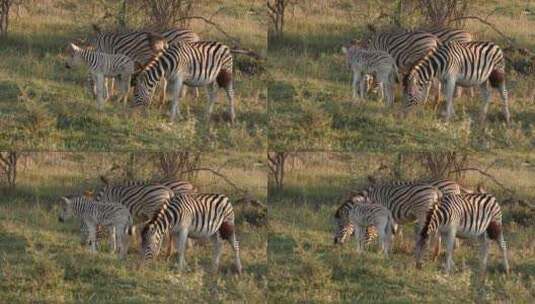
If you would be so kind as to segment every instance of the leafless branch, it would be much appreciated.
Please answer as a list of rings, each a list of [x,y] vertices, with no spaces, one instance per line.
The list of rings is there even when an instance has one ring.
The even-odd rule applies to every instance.
[[[516,192],[508,188],[502,183],[495,178],[494,176],[483,170],[478,168],[472,167],[467,167],[465,168],[460,168],[449,172],[452,173],[462,172],[469,171],[474,171],[488,178],[501,188],[506,192],[512,195]]]

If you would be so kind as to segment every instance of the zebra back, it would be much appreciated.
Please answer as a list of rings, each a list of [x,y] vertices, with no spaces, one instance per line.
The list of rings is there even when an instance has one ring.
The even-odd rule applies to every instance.
[[[106,185],[96,192],[95,199],[97,201],[116,201],[127,207],[133,216],[140,217],[150,218],[161,209],[162,206],[174,196],[174,192],[162,185],[158,184],[138,184],[134,182],[134,184]]]
[[[164,39],[169,44],[174,44],[183,41],[195,42],[199,40],[198,35],[188,29],[175,27],[158,33],[147,31],[131,31],[116,33],[105,33],[99,32],[88,40],[89,44],[95,47],[95,50],[112,54],[122,54],[127,56],[140,65],[145,65],[152,57],[156,51],[154,45],[158,42],[160,37]]]
[[[453,41],[460,42],[470,42],[474,40],[474,38],[472,34],[468,32],[463,30],[445,27],[441,27],[437,28],[434,28],[426,31],[434,35],[439,39],[442,44],[445,44]]]
[[[390,54],[396,61],[399,71],[404,74],[408,72],[413,65],[419,60],[437,49],[440,43],[439,39],[433,34],[422,31],[411,31],[409,32],[395,32],[381,33],[374,36],[371,40],[369,47],[370,49],[384,51]]]

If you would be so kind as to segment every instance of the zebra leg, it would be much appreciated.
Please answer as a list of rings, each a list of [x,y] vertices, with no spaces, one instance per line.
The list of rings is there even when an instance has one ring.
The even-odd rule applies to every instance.
[[[449,121],[451,117],[455,117],[455,111],[453,105],[453,96],[455,88],[455,81],[450,79],[445,82],[444,88],[444,92],[446,99],[447,104],[446,107],[445,119]]]
[[[162,76],[161,83],[161,92],[159,110],[164,105],[166,101],[167,87],[167,81],[164,76],[163,78]]]
[[[480,243],[481,241],[480,250],[480,255],[481,261],[480,270],[483,275],[486,273],[488,259],[489,243],[485,232],[480,237]]]
[[[107,93],[106,100],[112,96],[113,96],[114,92],[115,77],[109,77],[108,79],[109,83]]]
[[[446,273],[450,273],[451,269],[455,266],[453,260],[453,255],[455,240],[456,234],[455,230],[451,229],[447,232],[446,237],[447,250],[446,255],[446,262],[445,269]]]
[[[352,98],[354,102],[357,98],[358,94],[360,94],[360,92],[358,92],[358,85],[360,84],[360,80],[358,74],[359,74],[357,71],[353,70],[352,79]]]
[[[119,102],[123,103],[124,106],[125,104],[126,106],[129,89],[131,77],[131,75],[121,75],[121,77],[119,81],[118,80],[119,92]]]
[[[117,249],[117,230],[115,226],[110,226],[109,229],[110,238],[109,242],[111,250],[111,253],[115,253]]]
[[[176,239],[176,245],[178,256],[178,270],[180,271],[184,270],[187,266],[185,261],[185,257],[186,245],[188,237],[188,230],[186,229],[180,229],[178,233],[178,237]]]
[[[506,123],[509,127],[510,123],[510,114],[508,104],[508,93],[506,88],[505,81],[503,81],[500,85],[498,89],[500,93],[502,108],[503,115],[505,116]]]
[[[217,273],[219,269],[220,258],[222,253],[222,243],[217,232],[210,238],[212,239],[213,247],[212,265],[214,274],[215,273]]]
[[[365,237],[365,230],[363,227],[356,225],[355,233],[356,247],[357,253],[360,253],[362,250],[363,240]]]
[[[441,237],[440,233],[437,232],[434,237],[435,237],[435,242],[434,240],[435,246],[433,251],[432,260],[435,261],[436,261],[438,256],[440,255],[441,241]]]
[[[436,83],[436,89],[435,100],[435,104],[434,111],[436,112],[438,109],[440,105],[441,101],[440,96],[441,98],[442,90],[442,82],[437,80]]]
[[[217,97],[217,85],[214,81],[214,83],[208,85],[206,88],[208,99],[208,103],[206,111],[206,116],[205,118],[207,123],[209,123],[213,111],[213,107],[216,101]]]
[[[234,124],[236,117],[235,111],[234,96],[233,84],[232,80],[225,86],[225,90],[229,104],[230,118],[231,124]]]
[[[102,74],[98,74],[95,76],[96,80],[97,94],[96,93],[97,105],[97,110],[101,110],[104,103],[105,95],[107,90],[105,86],[105,80],[103,75]]]
[[[180,110],[180,92],[183,85],[183,81],[182,76],[177,74],[170,79],[168,84],[166,85],[170,86],[170,90],[172,91],[172,103],[170,117],[171,122],[175,121],[177,117],[177,115],[180,120],[182,117]]]
[[[489,85],[488,81],[487,81],[480,85],[480,89],[482,100],[482,105],[480,113],[480,117],[479,119],[481,124],[485,123],[489,105],[490,103],[490,96]]]
[[[240,274],[242,273],[242,267],[240,257],[240,253],[239,242],[236,237],[235,231],[233,231],[230,236],[228,242],[229,240],[230,245],[231,245],[234,252],[235,258],[235,265],[237,273]]]
[[[496,241],[498,242],[498,247],[499,245],[502,252],[503,264],[504,269],[505,267],[505,273],[509,274],[510,272],[509,262],[507,259],[507,242],[506,244],[505,239],[503,236],[503,231],[500,231],[500,235],[499,233],[498,238]]]
[[[359,90],[359,97],[361,101],[364,101],[366,97],[367,93],[368,82],[365,75],[364,76],[360,75],[359,82],[360,85]]]
[[[90,250],[93,254],[94,253],[97,251],[96,248],[96,225],[92,223],[87,223],[86,221],[86,223],[88,230],[88,237],[90,246]]]

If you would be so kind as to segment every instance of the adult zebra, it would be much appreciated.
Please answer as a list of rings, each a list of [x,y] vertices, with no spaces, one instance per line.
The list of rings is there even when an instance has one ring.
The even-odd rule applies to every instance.
[[[421,260],[428,235],[439,231],[447,241],[447,255],[445,269],[449,273],[454,265],[452,256],[456,237],[469,238],[479,238],[481,242],[481,260],[482,272],[485,272],[488,258],[488,239],[495,240],[498,244],[502,252],[503,261],[506,273],[509,273],[510,268],[507,258],[507,252],[506,243],[503,235],[502,216],[501,208],[494,197],[487,193],[470,193],[458,195],[454,194],[444,196],[439,204],[429,211],[425,226],[419,233],[416,246],[416,264],[419,269],[422,264]]]
[[[505,83],[505,61],[503,53],[499,46],[491,42],[469,42],[465,43],[451,42],[442,46],[416,64],[411,70],[409,74],[404,77],[403,82],[405,94],[406,111],[424,99],[424,90],[429,84],[433,77],[437,77],[444,85],[447,104],[445,118],[449,120],[455,114],[453,106],[453,97],[456,85],[467,87],[480,86],[483,102],[480,115],[481,122],[485,120],[490,100],[489,84],[500,91],[502,102],[502,109],[506,122],[510,124],[510,115],[508,107],[508,98]]]
[[[181,271],[186,265],[184,258],[187,238],[210,238],[213,243],[213,269],[217,271],[222,250],[222,240],[227,240],[233,248],[235,256],[235,265],[238,273],[242,272],[242,267],[239,255],[239,244],[236,238],[234,224],[234,212],[228,197],[220,194],[200,194],[193,196],[185,194],[177,194],[173,199],[163,206],[159,212],[148,222],[141,232],[142,240],[142,255],[143,261],[151,260],[158,255],[163,236],[170,232],[176,236],[176,244],[178,251],[178,267]]]
[[[133,107],[148,105],[157,82],[163,78],[167,79],[172,90],[172,105],[169,120],[174,121],[177,116],[181,117],[179,101],[179,93],[184,83],[193,87],[207,86],[209,100],[206,115],[208,121],[211,115],[218,85],[226,91],[230,106],[230,119],[233,124],[235,120],[233,79],[233,58],[229,46],[213,41],[187,42],[183,41],[167,47],[144,68],[137,78],[134,93]]]

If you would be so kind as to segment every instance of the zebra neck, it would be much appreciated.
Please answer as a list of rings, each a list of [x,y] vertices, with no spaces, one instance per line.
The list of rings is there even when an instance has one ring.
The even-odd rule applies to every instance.
[[[99,60],[96,60],[97,54],[94,52],[90,50],[86,49],[82,49],[80,52],[80,54],[82,58],[88,65],[91,69],[93,69],[97,68],[97,67]]]
[[[96,211],[96,207],[93,202],[83,198],[81,198],[72,202],[73,206],[73,212],[76,216],[81,217],[89,215],[94,215],[92,214]]]

